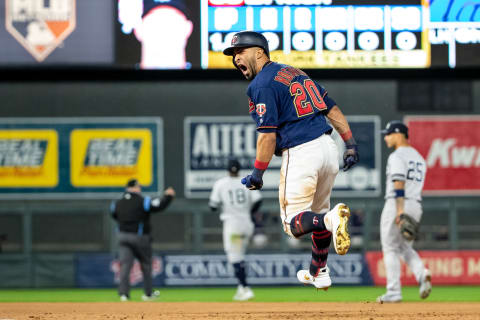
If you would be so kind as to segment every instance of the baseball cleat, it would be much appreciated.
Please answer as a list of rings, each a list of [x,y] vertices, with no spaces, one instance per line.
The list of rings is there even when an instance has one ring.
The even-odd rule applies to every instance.
[[[384,295],[377,297],[376,302],[383,304],[384,303],[397,303],[402,301],[402,297],[400,295],[384,294]]]
[[[348,230],[348,222],[350,215],[350,210],[348,206],[342,203],[338,203],[334,208],[334,209],[327,213],[324,220],[328,231],[332,232],[333,238],[334,247],[338,255],[345,255],[348,251],[350,247],[351,242],[350,237]]]
[[[426,299],[430,294],[432,289],[431,280],[431,273],[428,269],[424,269],[424,272],[423,281],[421,281],[419,291],[421,300],[422,299]]]
[[[125,295],[121,295],[120,297],[120,301],[122,302],[126,302],[129,301],[129,297]]]
[[[145,301],[153,301],[157,299],[160,295],[160,292],[157,290],[155,290],[155,292],[154,290],[150,296],[146,295],[142,295],[142,300]]]
[[[244,287],[240,285],[239,285],[237,289],[237,291],[233,298],[233,300],[238,301],[246,301],[254,298],[254,294],[252,290],[248,287]]]
[[[297,273],[297,279],[302,283],[306,285],[312,285],[318,289],[328,290],[332,283],[329,274],[329,268],[326,266],[325,268],[321,269],[317,276],[315,277],[314,277],[310,274],[309,270],[299,270]]]

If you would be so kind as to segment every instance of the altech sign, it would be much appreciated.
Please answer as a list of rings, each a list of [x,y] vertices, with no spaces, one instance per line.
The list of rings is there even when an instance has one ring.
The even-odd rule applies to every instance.
[[[76,24],[76,0],[6,0],[6,28],[11,35],[39,62],[41,62],[70,35],[75,28]]]
[[[412,146],[420,152],[427,162],[427,172],[424,190],[424,195],[480,195],[480,116],[468,116],[410,116],[403,119],[409,128],[410,135],[409,140]]]

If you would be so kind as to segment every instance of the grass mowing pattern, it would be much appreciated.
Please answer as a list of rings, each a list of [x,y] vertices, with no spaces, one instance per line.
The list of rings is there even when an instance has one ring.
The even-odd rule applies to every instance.
[[[384,287],[350,287],[342,286],[332,287],[326,292],[322,290],[317,291],[312,287],[253,287],[256,302],[356,302],[375,301],[376,297],[386,292]],[[115,289],[2,289],[0,293],[0,302],[115,302],[119,300]],[[232,287],[224,287],[220,288],[160,288],[161,294],[158,302],[184,302],[188,301],[209,302],[231,302],[236,289]],[[480,286],[434,286],[430,297],[426,300],[420,300],[418,293],[418,287],[403,287],[403,301],[413,302],[417,301],[436,302],[480,302]],[[132,301],[141,301],[142,290],[137,288],[131,291]]]

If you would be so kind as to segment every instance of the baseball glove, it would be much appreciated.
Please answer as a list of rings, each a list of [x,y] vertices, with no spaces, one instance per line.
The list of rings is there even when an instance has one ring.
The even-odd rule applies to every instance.
[[[401,235],[407,240],[410,241],[415,239],[418,233],[418,231],[419,223],[415,220],[409,215],[405,213],[404,213],[400,215],[399,220],[399,226]]]

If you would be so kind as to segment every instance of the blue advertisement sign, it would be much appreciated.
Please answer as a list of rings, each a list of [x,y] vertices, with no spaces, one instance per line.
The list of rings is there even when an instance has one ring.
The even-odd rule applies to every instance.
[[[234,276],[234,272],[225,255],[167,255],[161,257],[156,255],[153,260],[153,277],[155,286],[208,286],[237,285],[237,280]],[[246,256],[248,280],[252,285],[290,285],[299,284],[296,274],[299,270],[309,268],[311,258],[309,254],[252,254]],[[119,263],[113,256],[104,254],[85,254],[76,256],[76,286],[81,287],[111,287],[118,285]],[[328,257],[328,264],[333,285],[339,284],[344,285],[369,285],[373,283],[371,275],[363,255],[353,253],[344,256],[332,255]],[[139,263],[135,262],[130,275],[130,282],[132,286],[141,286],[143,279]]]
[[[231,156],[238,159],[242,168],[239,175],[244,176],[252,171],[256,155],[256,126],[250,117],[235,116],[231,117],[217,116],[219,117],[187,117],[184,122],[185,188],[185,197],[190,198],[208,198],[215,181],[226,175],[226,163]],[[348,120],[352,131],[359,146],[361,157],[360,163],[352,169],[346,172],[340,171],[337,177],[333,191],[335,196],[364,197],[377,197],[381,194],[380,177],[380,118],[376,116],[348,116]],[[280,177],[281,157],[274,156],[263,178],[264,182],[262,193],[265,197],[278,198],[278,188]],[[335,131],[331,134],[339,149],[339,167],[343,167],[343,153],[345,149],[345,145],[339,134]]]

